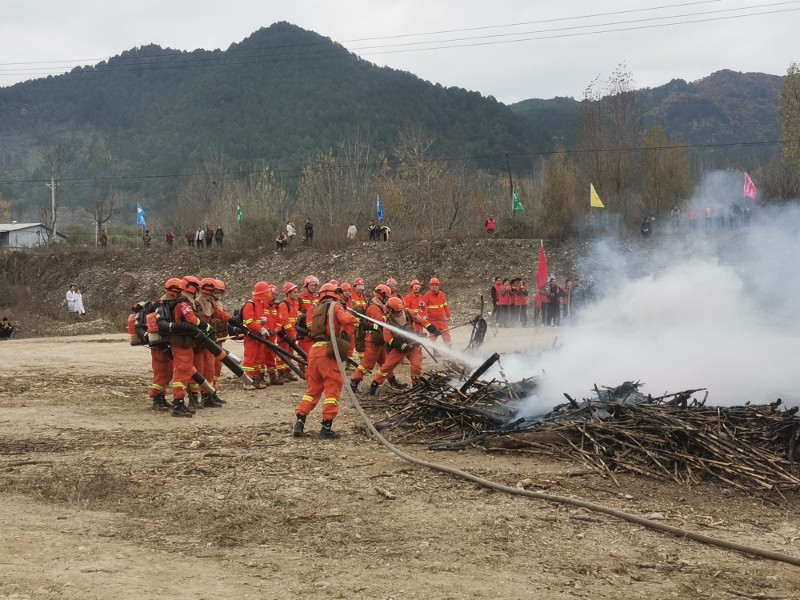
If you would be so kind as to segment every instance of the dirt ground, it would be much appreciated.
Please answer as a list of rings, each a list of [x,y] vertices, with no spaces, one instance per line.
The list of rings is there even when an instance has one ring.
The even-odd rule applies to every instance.
[[[233,379],[224,380],[225,407],[200,411],[190,420],[152,411],[147,399],[149,351],[129,346],[125,335],[103,334],[72,337],[21,339],[0,343],[0,532],[0,599],[83,599],[376,598],[380,599],[545,598],[800,598],[800,569],[669,536],[586,511],[505,494],[404,462],[363,433],[358,415],[345,397],[336,427],[344,436],[333,442],[317,438],[319,415],[311,415],[307,438],[292,438],[293,410],[304,390],[302,382],[245,393]],[[530,453],[471,449],[456,453],[432,453],[423,445],[403,445],[406,452],[512,486],[524,481],[532,489],[581,498],[728,540],[800,557],[800,523],[796,515],[797,497],[778,503],[711,485],[687,487],[621,475],[619,487],[581,465]],[[514,330],[511,347],[551,346],[556,329]],[[483,355],[500,347],[490,331]],[[462,348],[467,331],[461,329],[455,345]]]

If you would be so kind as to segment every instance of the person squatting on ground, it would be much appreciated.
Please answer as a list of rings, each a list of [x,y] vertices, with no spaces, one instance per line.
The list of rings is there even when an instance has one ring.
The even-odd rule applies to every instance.
[[[411,366],[411,380],[412,386],[416,384],[422,373],[422,350],[420,345],[411,338],[392,330],[388,327],[383,327],[383,339],[388,349],[386,359],[380,367],[374,380],[371,385],[368,394],[374,395],[381,384],[388,379],[395,369],[404,359],[408,360]],[[413,320],[403,301],[397,298],[389,298],[386,303],[386,322],[396,328],[413,333]]]
[[[307,389],[295,412],[297,418],[292,432],[295,437],[303,437],[306,418],[324,395],[322,410],[322,425],[320,436],[324,438],[334,438],[339,436],[332,429],[332,424],[339,411],[339,400],[343,384],[343,380],[336,357],[331,347],[341,336],[344,327],[355,324],[357,318],[346,311],[338,302],[339,298],[335,284],[327,283],[320,287],[319,303],[313,310],[309,333],[313,343],[309,353],[306,374]],[[329,310],[334,310],[334,330],[330,331]]]
[[[438,335],[430,334],[429,339],[435,342],[437,337],[441,336],[443,341],[448,347],[452,345],[452,341],[450,333],[448,329],[448,321],[452,321],[452,315],[447,300],[446,294],[440,290],[440,280],[434,276],[429,282],[429,291],[422,297],[427,307],[427,316],[429,323],[435,327],[438,331]]]
[[[267,304],[271,299],[269,291],[269,284],[265,281],[259,281],[254,286],[251,298],[242,306],[241,315],[242,324],[253,334],[263,337],[269,337],[270,332],[267,328]],[[245,390],[263,389],[269,386],[264,376],[266,366],[266,346],[249,336],[244,337],[244,354],[242,368],[252,378],[252,384],[248,382],[243,385]]]
[[[0,323],[0,340],[3,340],[11,338],[14,332],[14,328],[11,323],[7,317],[3,317]]]

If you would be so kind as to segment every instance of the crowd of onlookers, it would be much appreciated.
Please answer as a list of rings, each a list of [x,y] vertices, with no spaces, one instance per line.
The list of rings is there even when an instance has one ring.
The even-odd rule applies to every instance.
[[[496,277],[490,292],[492,303],[492,313],[497,327],[527,327],[529,322],[534,325],[559,326],[569,319],[586,304],[596,298],[593,282],[579,283],[566,278],[563,287],[557,280],[555,276],[551,274],[543,288],[534,289],[532,296],[521,277],[507,278]],[[532,314],[529,307],[532,306]]]

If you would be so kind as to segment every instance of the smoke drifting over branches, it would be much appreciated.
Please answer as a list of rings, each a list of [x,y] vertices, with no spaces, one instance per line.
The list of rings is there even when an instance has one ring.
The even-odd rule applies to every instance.
[[[800,297],[800,209],[794,202],[789,208],[753,208],[750,225],[705,228],[701,222],[695,230],[663,224],[655,238],[637,243],[641,250],[633,253],[624,241],[608,239],[598,242],[581,267],[581,279],[594,279],[600,298],[560,329],[557,349],[534,356],[512,356],[501,359],[510,379],[543,374],[537,396],[528,400],[526,414],[541,414],[562,401],[564,391],[577,399],[591,396],[594,384],[614,386],[629,380],[645,383],[643,391],[655,396],[691,388],[709,388],[709,403],[726,405],[770,402],[780,397],[789,404],[800,404],[800,319],[797,308]],[[741,204],[741,187],[731,187],[731,173],[715,173],[686,205],[700,208],[710,204],[728,211],[734,199]]]

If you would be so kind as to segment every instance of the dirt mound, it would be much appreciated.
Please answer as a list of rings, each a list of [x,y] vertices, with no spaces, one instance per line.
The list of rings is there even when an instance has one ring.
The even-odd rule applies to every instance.
[[[404,293],[407,282],[415,278],[425,282],[432,276],[440,277],[456,316],[469,317],[479,311],[481,294],[489,302],[489,289],[495,276],[520,276],[530,284],[535,280],[539,240],[478,239],[465,241],[432,241],[373,243],[365,242],[327,251],[298,246],[283,253],[265,249],[252,251],[212,247],[200,250],[183,246],[103,251],[95,248],[60,248],[37,251],[6,253],[0,256],[7,291],[0,298],[0,310],[17,323],[20,337],[87,334],[122,330],[130,307],[135,301],[157,297],[164,281],[169,277],[192,274],[223,279],[228,287],[226,306],[238,307],[249,294],[255,281],[266,280],[280,285],[285,281],[299,282],[311,272],[323,280],[351,281],[360,275],[370,287],[394,276]],[[580,260],[590,246],[586,241],[547,246],[548,266],[562,279],[575,275]],[[77,322],[68,320],[65,299],[66,290],[73,282],[82,289],[87,318]]]

